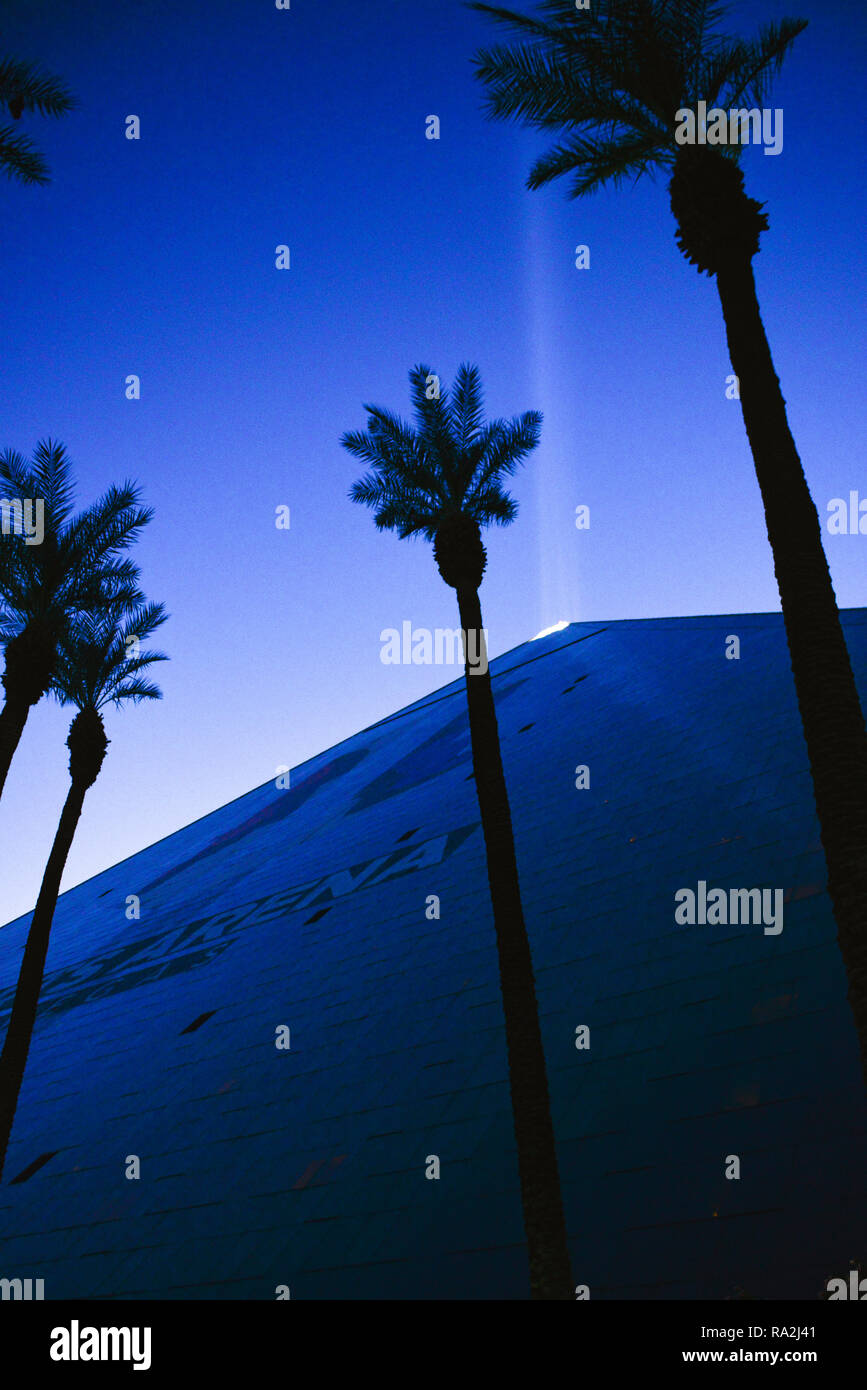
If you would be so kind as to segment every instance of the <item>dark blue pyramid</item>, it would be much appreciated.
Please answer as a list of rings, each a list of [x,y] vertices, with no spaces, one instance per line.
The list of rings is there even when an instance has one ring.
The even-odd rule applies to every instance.
[[[57,909],[39,1015],[0,1194],[0,1277],[44,1278],[46,1297],[274,1299],[282,1285],[296,1298],[523,1298],[528,1285],[493,932],[462,679],[292,771],[289,789],[263,786],[62,896]],[[575,1277],[596,1298],[813,1297],[866,1251],[867,1111],[781,617],[741,615],[575,625],[512,651],[491,665],[534,959]],[[674,894],[702,883],[723,889],[783,889],[783,930],[756,923],[678,925]],[[0,1031],[5,1026],[29,922],[23,917],[0,931]],[[862,696],[867,696],[867,610],[848,610],[843,621]],[[740,660],[725,659],[730,634],[740,637]],[[590,767],[590,788],[576,789],[577,766]],[[140,1179],[124,1176],[130,1155],[141,1159]],[[575,1047],[580,1026],[590,1026],[590,1049]],[[140,898],[140,920],[127,919],[129,896]],[[440,1179],[425,1177],[431,1155],[440,1158]],[[725,1178],[731,1155],[740,1159],[740,1179]]]

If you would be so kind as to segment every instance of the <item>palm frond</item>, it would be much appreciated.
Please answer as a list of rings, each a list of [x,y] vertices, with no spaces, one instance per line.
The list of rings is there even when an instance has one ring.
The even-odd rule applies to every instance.
[[[574,174],[568,196],[573,199],[588,195],[610,182],[615,187],[629,177],[635,182],[655,165],[673,161],[674,152],[662,151],[656,139],[649,140],[637,135],[628,139],[575,136],[536,159],[527,178],[527,187],[534,191],[557,177],[570,172]]]
[[[541,412],[531,411],[512,421],[497,420],[491,423],[486,433],[482,455],[468,490],[467,499],[470,506],[475,504],[476,496],[486,494],[489,487],[501,478],[513,475],[529,455],[539,444],[543,419]]]
[[[581,113],[589,99],[583,76],[560,58],[533,47],[526,45],[510,49],[503,47],[481,50],[475,56],[476,76],[486,83],[485,106],[488,114],[496,118],[521,121],[541,129],[570,125],[585,118]]]
[[[137,485],[127,482],[109,488],[97,502],[73,516],[72,467],[63,445],[50,439],[39,442],[29,463],[11,448],[0,454],[0,496],[8,492],[20,498],[43,500],[45,532],[42,544],[27,546],[19,535],[3,536],[0,560],[0,612],[3,616],[2,641],[7,641],[33,623],[61,638],[66,630],[90,617],[94,622],[140,600],[139,568],[125,552],[154,514],[141,504]]]
[[[570,5],[561,2],[558,8],[567,10],[566,14],[555,17],[555,23],[549,23],[536,16],[526,14],[503,7],[478,2],[468,4],[467,8],[484,14],[505,26],[519,33],[527,33],[536,38],[547,39],[556,43],[561,37],[563,20],[575,18],[576,12],[574,2]]]
[[[472,512],[476,520],[482,525],[492,524],[509,525],[514,521],[518,513],[518,505],[514,498],[495,487],[490,487],[479,492],[474,501]]]
[[[74,496],[72,477],[72,465],[65,448],[60,442],[49,439],[38,442],[34,452],[32,469],[37,495],[44,499],[46,510],[51,519],[52,529],[58,532],[71,514]]]
[[[13,128],[6,126],[0,126],[0,170],[10,179],[15,178],[26,184],[45,185],[51,181],[47,164],[28,136],[15,132]]]
[[[127,614],[119,630],[119,639],[123,645],[127,645],[131,637],[137,637],[139,641],[146,640],[169,618],[164,603],[145,602],[133,608],[124,603],[121,610]],[[163,656],[158,659],[168,659]]]
[[[125,701],[140,702],[144,699],[162,699],[162,691],[155,683],[142,680],[130,680],[120,684],[114,694],[113,701],[118,706]]]
[[[34,64],[10,59],[2,59],[0,63],[0,102],[7,107],[14,118],[18,119],[23,112],[37,112],[43,116],[58,117],[76,108],[77,101],[63,82],[53,75],[40,71]]]
[[[374,511],[374,520],[378,530],[393,529],[403,538],[426,530],[438,513],[441,503],[433,503],[422,490],[408,487],[401,477],[387,471],[367,475],[354,483],[349,492],[350,500],[367,506]]]
[[[0,452],[0,483],[8,483],[12,492],[20,496],[27,496],[32,475],[22,455],[14,449],[7,449]]]
[[[426,442],[414,429],[399,416],[381,407],[367,405],[368,427],[367,432],[351,432],[343,436],[342,444],[351,453],[377,468],[386,470],[393,476],[401,476],[407,486],[437,491],[441,481],[435,462],[428,457]]]
[[[807,26],[808,20],[783,19],[780,23],[763,26],[755,42],[732,44],[727,52],[725,66],[717,91],[727,106],[735,106],[744,101],[751,107],[762,107],[766,102],[773,77],[778,74],[787,55],[795,40]]]
[[[482,382],[477,368],[466,362],[459,369],[451,393],[441,390],[439,400],[426,394],[431,370],[422,364],[410,371],[410,387],[418,422],[415,430],[389,411],[367,405],[369,430],[346,433],[340,441],[348,451],[373,467],[350,487],[349,499],[372,509],[377,528],[394,530],[403,538],[419,534],[432,541],[445,518],[461,514],[472,517],[479,525],[506,524],[516,515],[516,505],[500,485],[538,444],[542,416],[533,410],[512,421],[484,422]]]
[[[98,711],[110,702],[118,706],[127,699],[161,698],[159,688],[141,677],[142,673],[158,662],[169,660],[163,652],[144,650],[140,646],[168,617],[163,604],[148,603],[139,592],[133,604],[119,603],[101,615],[84,614],[69,628],[61,641],[52,691],[60,703]]]
[[[484,416],[484,398],[481,381],[481,377],[478,367],[467,363],[461,363],[453,388],[449,409],[451,429],[461,453],[465,453],[473,439],[478,433]]]
[[[32,64],[12,59],[2,59],[0,63],[0,107],[5,107],[15,122],[26,112],[51,117],[58,117],[73,109],[76,104],[75,99],[60,79],[39,70]],[[0,129],[0,168],[10,179],[14,178],[26,184],[44,185],[50,182],[48,166],[27,135],[19,133],[11,126],[3,125]]]
[[[535,162],[527,182],[534,190],[565,174],[573,174],[569,196],[580,197],[630,176],[635,181],[656,167],[672,165],[679,149],[675,140],[675,112],[704,98],[712,105],[725,95],[733,105],[745,99],[754,107],[765,103],[770,82],[806,21],[789,19],[762,27],[756,40],[748,42],[727,36],[719,28],[728,6],[711,0],[594,0],[589,11],[578,11],[566,0],[542,0],[534,16],[478,2],[470,6],[522,36],[524,43],[479,50],[474,59],[476,75],[484,85],[487,114],[543,130],[560,129],[564,138]]]
[[[409,372],[410,386],[410,395],[416,418],[416,431],[421,454],[428,464],[428,476],[434,486],[441,477],[447,477],[455,459],[457,446],[451,427],[449,392],[428,365],[418,364]],[[439,383],[438,389],[432,385],[435,378]]]

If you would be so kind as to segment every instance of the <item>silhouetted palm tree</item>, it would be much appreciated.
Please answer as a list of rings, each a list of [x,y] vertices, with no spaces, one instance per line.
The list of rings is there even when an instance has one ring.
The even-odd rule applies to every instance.
[[[487,560],[480,529],[493,522],[505,526],[514,519],[518,506],[501,485],[538,444],[542,416],[531,411],[511,421],[484,422],[480,377],[476,367],[461,366],[450,399],[428,367],[416,366],[409,375],[416,418],[415,428],[384,409],[367,405],[368,431],[345,433],[341,444],[374,469],[351,487],[350,498],[373,509],[376,527],[396,530],[401,538],[420,535],[433,542],[435,559],[443,580],[456,591],[464,643],[466,687],[474,774],[486,848],[488,877],[498,949],[513,1112],[533,1298],[571,1298],[573,1293],[554,1137],[530,948],[523,916],[511,818],[490,675],[487,670],[479,590]]]
[[[153,663],[168,659],[160,652],[142,650],[140,646],[168,617],[162,605],[145,603],[140,595],[138,603],[119,603],[113,611],[98,618],[84,614],[62,642],[51,689],[62,703],[74,705],[78,711],[72,720],[67,741],[71,784],[47,863],[30,927],[0,1061],[0,1174],[1,1178],[34,1026],[53,917],[64,869],[87,793],[100,772],[108,745],[101,712],[106,705],[162,698],[159,688],[142,675]]]
[[[98,613],[105,604],[134,595],[138,569],[129,557],[119,555],[133,543],[154,513],[140,505],[139,488],[130,482],[110,487],[99,500],[73,516],[71,466],[63,445],[49,440],[38,443],[31,465],[11,449],[0,455],[0,495],[7,491],[15,501],[42,502],[44,535],[40,543],[30,544],[19,528],[0,535],[0,645],[5,648],[4,690],[5,700],[0,716],[0,794],[31,708],[43,697],[51,684],[58,646],[72,620],[83,610]]]
[[[77,103],[62,81],[54,76],[39,71],[34,64],[6,58],[0,60],[0,108],[5,107],[12,119],[18,121],[24,112],[38,112],[41,116],[58,117],[74,109]],[[0,170],[24,183],[47,184],[50,180],[48,168],[42,156],[27,136],[17,133],[11,125],[0,125]]]
[[[527,43],[477,53],[476,73],[487,86],[487,108],[492,115],[562,134],[562,140],[532,166],[527,185],[534,190],[562,175],[572,174],[571,197],[658,169],[670,171],[669,194],[681,252],[699,271],[715,276],[746,428],[761,492],[810,765],[839,943],[867,1081],[867,734],[822,542],[820,523],[793,439],[758,304],[752,263],[768,221],[761,204],[747,196],[738,160],[740,145],[678,144],[679,111],[696,111],[699,104],[744,112],[764,106],[772,78],[807,21],[787,19],[765,26],[753,42],[727,37],[716,28],[727,7],[704,0],[593,0],[590,10],[577,10],[571,0],[544,0],[534,17],[480,2],[472,6],[526,36]]]

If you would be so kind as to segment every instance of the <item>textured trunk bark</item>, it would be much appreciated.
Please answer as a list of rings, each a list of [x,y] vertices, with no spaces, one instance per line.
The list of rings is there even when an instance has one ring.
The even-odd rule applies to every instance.
[[[486,849],[488,878],[496,933],[508,1055],[511,1096],[529,1260],[532,1299],[574,1299],[552,1119],[530,948],[523,916],[511,818],[490,675],[472,672],[465,664],[465,674],[474,772]],[[478,590],[463,585],[457,591],[466,654],[469,633],[477,634],[482,643],[482,619]]]
[[[867,1084],[867,733],[823,546],[820,523],[787,420],[785,405],[760,314],[750,260],[718,272],[717,279],[733,369],[738,377],[742,409],[762,497],[810,766],[828,873],[828,889],[838,929],[838,940],[848,979],[848,995],[858,1035],[863,1075]]]
[[[2,793],[8,772],[29,715],[30,706],[29,701],[7,696],[0,714],[0,796]]]
[[[63,872],[81,812],[88,785],[73,782],[66,799],[44,874],[27,939],[11,1014],[0,1060],[0,1179],[2,1179],[7,1150],[27,1060],[42,984],[52,922]]]

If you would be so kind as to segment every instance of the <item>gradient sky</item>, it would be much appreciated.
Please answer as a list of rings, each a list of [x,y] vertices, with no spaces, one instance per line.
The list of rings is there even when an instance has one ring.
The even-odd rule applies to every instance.
[[[51,186],[0,185],[0,300],[4,341],[0,379],[0,445],[29,453],[41,436],[62,439],[75,462],[82,504],[127,475],[139,480],[157,516],[137,551],[147,594],[168,604],[162,703],[108,713],[109,757],[87,803],[63,882],[66,889],[454,678],[455,668],[382,665],[382,628],[456,626],[455,594],[440,581],[429,546],[376,533],[370,514],[346,500],[359,466],[338,444],[342,431],[364,426],[363,401],[408,412],[408,368],[423,360],[448,382],[462,359],[481,366],[491,415],[543,410],[542,444],[513,485],[522,510],[513,528],[492,532],[482,598],[492,657],[559,621],[774,610],[780,606],[740,405],[724,397],[728,362],[716,286],[681,258],[662,180],[569,202],[564,181],[531,195],[523,181],[543,138],[484,118],[472,52],[504,36],[456,0],[293,0],[288,12],[265,0],[12,1],[0,10],[0,48],[63,75],[82,106],[62,121],[22,120],[51,163]],[[861,0],[760,0],[732,7],[732,28],[745,31],[789,13],[809,18],[771,97],[785,112],[782,154],[744,153],[747,189],[767,204],[772,224],[756,263],[760,300],[797,441],[817,506],[867,485],[863,451],[866,14]],[[0,923],[32,908],[67,787],[67,712],[44,700],[30,719],[0,804]],[[840,606],[867,603],[867,537],[825,537]],[[275,269],[275,247],[291,246],[292,270]],[[141,400],[125,399],[125,377],[141,376]],[[575,507],[590,505],[590,531],[575,530]],[[577,244],[590,245],[590,270],[574,268]],[[141,140],[125,139],[127,115],[141,117]],[[427,115],[441,117],[441,140],[425,139]],[[274,527],[277,506],[291,507],[290,530]]]

